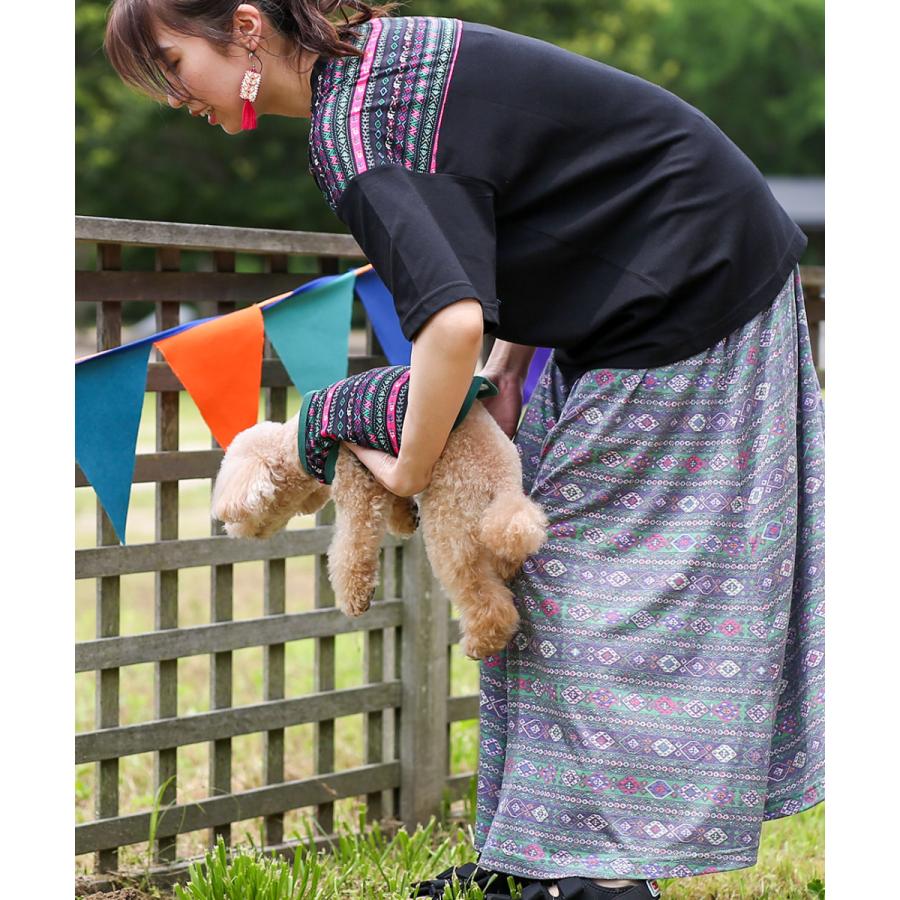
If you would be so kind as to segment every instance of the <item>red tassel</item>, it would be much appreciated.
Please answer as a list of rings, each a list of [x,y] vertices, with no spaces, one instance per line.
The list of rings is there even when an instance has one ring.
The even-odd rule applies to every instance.
[[[241,124],[242,130],[251,130],[257,128],[257,119],[255,110],[251,101],[245,98],[242,113],[242,120]]]

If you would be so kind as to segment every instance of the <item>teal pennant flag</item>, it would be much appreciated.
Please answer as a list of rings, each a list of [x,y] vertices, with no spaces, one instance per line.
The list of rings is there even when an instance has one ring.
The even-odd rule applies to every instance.
[[[351,314],[356,273],[352,270],[310,290],[298,292],[263,309],[265,332],[278,354],[296,388],[302,394],[321,388],[346,377]]]
[[[112,523],[120,542],[124,544],[131,485],[134,470],[136,446],[147,376],[147,366],[152,343],[146,342],[129,349],[84,360],[75,367],[75,436],[76,458]]]

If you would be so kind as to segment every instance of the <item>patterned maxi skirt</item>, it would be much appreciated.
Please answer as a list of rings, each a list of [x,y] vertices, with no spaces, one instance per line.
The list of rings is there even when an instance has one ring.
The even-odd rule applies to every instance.
[[[542,504],[550,520],[549,540],[510,583],[521,618],[520,628],[503,652],[482,660],[476,842],[481,866],[534,879],[569,876],[652,878],[683,877],[755,865],[762,821],[799,813],[824,799],[824,410],[813,361],[797,266],[770,307],[709,349],[677,363],[651,369],[595,368],[568,382],[550,356],[515,439],[522,461],[525,492]]]

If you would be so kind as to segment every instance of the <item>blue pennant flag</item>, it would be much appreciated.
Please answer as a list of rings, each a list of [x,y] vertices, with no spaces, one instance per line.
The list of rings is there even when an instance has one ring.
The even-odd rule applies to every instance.
[[[318,279],[287,297],[263,308],[265,332],[278,354],[294,384],[302,395],[347,377],[348,348],[355,272],[351,270],[341,276],[331,276]]]
[[[136,446],[147,376],[147,367],[152,341],[146,341],[125,349],[84,360],[75,367],[75,436],[76,458],[112,523],[120,542],[124,544],[131,485],[134,470]]]
[[[389,363],[393,365],[409,365],[411,356],[411,344],[402,333],[392,296],[373,268],[356,279],[356,291],[363,304],[374,331]]]

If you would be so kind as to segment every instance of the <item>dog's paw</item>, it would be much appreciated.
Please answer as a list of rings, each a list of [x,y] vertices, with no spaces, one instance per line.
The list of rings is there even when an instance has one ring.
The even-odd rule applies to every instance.
[[[490,611],[484,610],[481,615],[473,617],[463,617],[460,623],[460,646],[463,653],[471,659],[481,659],[499,652],[505,648],[518,629],[519,623],[519,615],[512,601],[496,605]]]
[[[375,594],[375,588],[365,596],[361,596],[343,597],[338,600],[338,606],[344,614],[351,618],[355,618],[364,614],[370,607]]]
[[[377,587],[376,580],[377,574],[361,574],[342,580],[338,579],[338,583],[334,585],[336,605],[349,617],[354,618],[364,614],[369,608],[374,599]]]
[[[508,640],[498,644],[495,640],[487,640],[480,636],[468,635],[463,635],[460,640],[460,648],[463,654],[470,659],[475,660],[480,660],[499,652],[505,648],[508,642]]]
[[[548,520],[542,508],[535,502],[519,493],[508,492],[499,494],[485,510],[481,521],[479,539],[497,557],[515,565],[513,571],[520,567],[528,557],[537,552],[547,539]],[[510,577],[501,572],[501,577]]]
[[[391,534],[401,537],[407,537],[414,534],[419,524],[419,516],[417,507],[412,498],[397,498],[393,499],[390,505],[386,522],[387,529]]]

